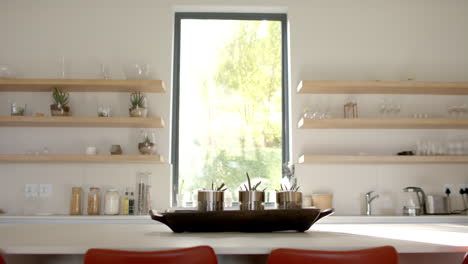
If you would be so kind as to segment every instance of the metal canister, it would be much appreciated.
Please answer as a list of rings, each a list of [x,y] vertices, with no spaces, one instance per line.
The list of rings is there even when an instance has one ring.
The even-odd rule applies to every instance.
[[[262,191],[239,191],[240,210],[264,210],[265,193]]]
[[[302,192],[286,191],[281,191],[276,193],[276,199],[278,207],[278,209],[298,209],[302,208]]]
[[[198,191],[198,210],[203,212],[218,211],[223,211],[224,207],[224,192],[222,191],[205,190],[202,190]]]

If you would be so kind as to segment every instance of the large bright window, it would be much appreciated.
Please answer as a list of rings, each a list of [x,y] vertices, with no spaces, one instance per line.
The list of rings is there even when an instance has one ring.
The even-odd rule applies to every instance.
[[[177,13],[175,25],[173,127],[173,142],[172,155],[174,186],[174,194],[178,194],[179,205],[189,205],[192,200],[196,199],[196,190],[210,188],[212,183],[216,184],[225,183],[230,196],[237,200],[237,191],[246,181],[246,171],[253,179],[262,181],[262,188],[274,189],[279,187],[281,179],[283,162],[288,159],[287,121],[286,16],[278,14],[245,14]]]

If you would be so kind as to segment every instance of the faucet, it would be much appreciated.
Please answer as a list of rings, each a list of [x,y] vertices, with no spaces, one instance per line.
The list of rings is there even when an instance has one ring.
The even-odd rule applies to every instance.
[[[374,193],[374,191],[370,191],[365,194],[366,206],[366,215],[369,216],[372,214],[371,209],[371,202],[375,199],[379,197],[379,195],[378,194],[372,197],[371,196],[372,193]]]

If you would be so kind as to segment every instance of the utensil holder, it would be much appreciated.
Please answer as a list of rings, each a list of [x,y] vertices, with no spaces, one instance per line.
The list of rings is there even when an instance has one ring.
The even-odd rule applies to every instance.
[[[222,191],[204,190],[200,190],[202,191],[198,191],[198,211],[204,212],[223,211],[224,207],[224,192]]]
[[[279,209],[298,209],[302,208],[302,192],[285,191],[281,191],[276,193],[276,197],[278,208]]]
[[[246,211],[251,210],[264,210],[265,193],[262,191],[239,191],[240,210]]]

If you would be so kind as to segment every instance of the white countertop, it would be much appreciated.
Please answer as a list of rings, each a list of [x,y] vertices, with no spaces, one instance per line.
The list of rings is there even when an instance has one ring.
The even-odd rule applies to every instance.
[[[425,253],[434,252],[445,253],[468,252],[468,225],[457,224],[316,224],[306,233],[287,232],[265,233],[173,233],[165,226],[161,224],[14,224],[0,224],[0,249],[7,254],[83,254],[90,248],[105,248],[131,250],[163,250],[205,245],[212,246],[217,254],[268,254],[273,249],[283,247],[305,249],[328,250],[352,250],[387,245],[393,245],[399,253]]]
[[[62,215],[40,216],[0,216],[0,224],[5,223],[44,223],[51,223],[86,224],[84,223],[95,224],[151,224],[155,223],[148,215],[140,216],[126,216],[122,215],[112,216],[76,216]],[[445,223],[468,223],[468,215],[453,215],[449,216],[441,215],[407,216],[340,216],[332,215],[319,220],[319,223],[324,224],[400,224],[404,224],[417,223],[422,224]]]

